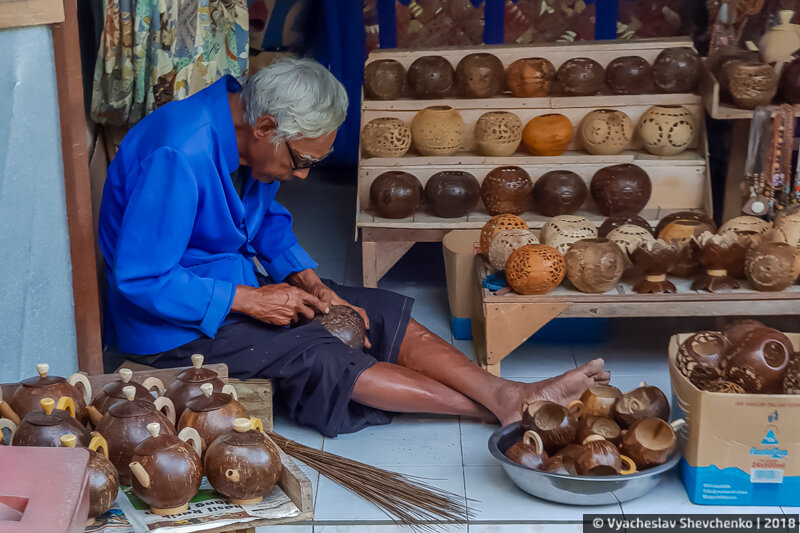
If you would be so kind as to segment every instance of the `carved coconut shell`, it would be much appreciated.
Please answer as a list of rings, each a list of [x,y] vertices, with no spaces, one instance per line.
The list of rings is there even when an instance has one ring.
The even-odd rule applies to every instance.
[[[744,337],[752,331],[759,329],[767,329],[768,327],[761,322],[753,319],[744,319],[742,320],[738,320],[725,326],[723,333],[727,339],[730,346],[734,347],[740,344]]]
[[[745,394],[746,392],[741,386],[736,383],[723,379],[717,379],[706,384],[702,389],[709,392],[740,394]]]
[[[531,207],[533,196],[533,183],[528,173],[520,167],[514,166],[502,166],[494,169],[487,174],[481,186],[481,195],[485,206],[489,215],[510,214],[520,215]]]
[[[365,324],[361,316],[351,307],[343,305],[331,305],[329,314],[318,315],[314,318],[313,322],[320,324],[334,336],[351,348],[359,350],[363,349],[366,330]]]
[[[771,328],[753,330],[746,335],[738,345],[734,347],[731,355],[721,361],[722,374],[728,380],[738,384],[746,391],[750,393],[780,393],[790,356],[793,352],[792,344],[784,334]]]
[[[637,421],[647,418],[659,418],[667,422],[669,415],[669,403],[665,395],[658,387],[643,385],[623,395],[616,403],[614,407],[614,418],[623,428],[627,428]]]
[[[679,348],[676,358],[676,366],[682,374],[694,383],[696,379],[700,383],[719,376],[720,361],[727,355],[730,348],[727,339],[721,332],[713,331],[703,331],[694,334],[685,340]]]
[[[783,394],[800,394],[800,354],[795,353],[791,356],[787,366],[782,387]]]
[[[629,213],[607,217],[598,230],[599,237],[605,237],[612,231],[617,228],[627,224],[630,224],[638,226],[653,234],[653,229],[649,222],[639,215]]]

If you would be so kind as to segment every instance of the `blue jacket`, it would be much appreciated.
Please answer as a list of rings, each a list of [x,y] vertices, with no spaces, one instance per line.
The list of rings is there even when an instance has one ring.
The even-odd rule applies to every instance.
[[[99,221],[99,242],[105,260],[108,285],[106,306],[107,342],[130,354],[155,354],[174,348],[205,335],[212,338],[228,316],[237,284],[257,286],[253,257],[257,257],[273,281],[280,282],[291,273],[318,266],[299,245],[291,229],[292,218],[288,211],[274,200],[279,184],[256,182],[248,170],[241,200],[229,175],[240,166],[237,144],[227,94],[242,90],[237,81],[228,76],[187,99],[169,104],[151,113],[127,134],[107,172]]]

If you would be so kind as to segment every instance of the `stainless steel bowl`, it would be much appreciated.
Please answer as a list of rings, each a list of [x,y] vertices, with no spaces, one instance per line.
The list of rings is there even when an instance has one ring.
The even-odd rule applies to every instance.
[[[642,496],[651,490],[657,485],[664,473],[676,466],[682,455],[678,449],[664,464],[631,475],[601,476],[574,476],[537,471],[522,466],[505,457],[504,452],[512,445],[522,439],[523,432],[518,422],[499,429],[493,433],[488,442],[490,452],[502,465],[506,473],[519,488],[530,494],[539,498],[563,504],[582,505],[603,505],[626,501]]]

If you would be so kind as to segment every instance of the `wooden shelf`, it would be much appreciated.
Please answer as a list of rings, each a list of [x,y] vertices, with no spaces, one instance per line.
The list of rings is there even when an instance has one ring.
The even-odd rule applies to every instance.
[[[405,98],[387,101],[375,100],[362,100],[362,112],[417,111],[431,106],[448,105],[456,109],[478,109],[487,111],[500,109],[512,111],[521,109],[542,110],[557,110],[567,108],[589,108],[589,110],[601,108],[622,108],[639,105],[652,105],[656,102],[660,105],[695,105],[703,103],[700,95],[691,93],[679,93],[665,94],[650,93],[635,95],[613,95],[607,94],[577,97],[556,97],[520,98],[505,94],[490,98],[473,99],[459,98],[435,99],[419,99]]]
[[[426,212],[418,212],[412,217],[401,219],[388,219],[374,216],[368,212],[360,212],[357,219],[357,228],[371,228],[444,229],[448,230],[465,229],[480,229],[492,217],[483,211],[475,211],[464,217],[454,218],[440,218]],[[675,208],[667,209],[655,208],[642,210],[639,214],[655,227],[660,219],[674,212],[687,210],[683,208]],[[520,215],[532,229],[540,229],[550,218],[530,211]],[[579,210],[574,215],[584,216],[598,227],[607,217],[595,211]]]
[[[637,294],[632,288],[638,279],[635,275],[623,279],[614,290],[601,294],[590,294],[577,291],[567,280],[546,295],[521,295],[511,292],[500,295],[482,287],[481,282],[492,270],[481,256],[475,256],[475,286],[478,296],[472,317],[473,341],[479,362],[492,373],[499,375],[501,361],[553,318],[715,316],[795,314],[800,306],[800,286],[794,285],[782,292],[761,292],[752,290],[746,280],[739,280],[743,288],[725,293],[711,293],[691,290],[692,279],[667,276],[677,289],[675,294]]]
[[[712,118],[722,120],[751,120],[755,111],[738,108],[732,103],[721,99],[721,88],[717,79],[704,62],[703,74],[701,80],[701,96],[705,109]],[[780,106],[778,103],[767,106],[774,115]],[[800,115],[800,104],[795,106],[795,113]]]
[[[437,242],[450,230],[480,228],[490,218],[481,205],[468,215],[457,219],[438,218],[423,210],[406,219],[392,220],[374,217],[370,210],[369,188],[381,173],[391,170],[407,171],[416,176],[424,186],[432,175],[439,171],[456,169],[470,172],[481,182],[492,169],[507,165],[519,166],[527,171],[533,180],[552,170],[570,170],[581,176],[588,185],[596,172],[606,166],[627,163],[640,165],[650,176],[653,187],[651,198],[641,215],[654,225],[665,215],[675,211],[693,209],[712,214],[703,101],[698,94],[679,93],[671,94],[612,95],[608,94],[580,97],[517,98],[508,94],[486,99],[451,98],[432,100],[401,99],[390,101],[362,100],[361,126],[378,117],[394,117],[410,124],[418,110],[435,105],[448,105],[460,111],[465,127],[461,151],[446,157],[421,156],[413,149],[401,158],[370,158],[362,154],[359,161],[356,227],[361,230],[364,285],[376,287],[378,279],[416,242]],[[491,110],[507,110],[517,115],[524,124],[539,115],[556,112],[567,116],[576,130],[584,116],[594,109],[609,108],[624,111],[636,127],[642,114],[652,105],[684,105],[695,116],[699,132],[688,150],[674,157],[658,157],[645,152],[638,131],[624,151],[615,155],[590,155],[575,137],[564,154],[556,157],[541,157],[519,152],[507,157],[488,157],[478,155],[474,139],[474,126],[481,115]],[[535,45],[507,45],[416,50],[378,50],[370,53],[366,63],[381,59],[395,59],[407,68],[417,58],[428,55],[442,55],[455,67],[461,58],[472,52],[488,52],[494,54],[506,67],[514,60],[527,57],[545,57],[557,67],[567,59],[584,56],[593,58],[604,66],[616,57],[638,55],[652,63],[660,52],[669,47],[694,46],[688,37],[666,39]],[[598,226],[604,220],[590,198],[576,214],[585,215]],[[531,211],[522,215],[534,229],[541,227],[548,219]]]

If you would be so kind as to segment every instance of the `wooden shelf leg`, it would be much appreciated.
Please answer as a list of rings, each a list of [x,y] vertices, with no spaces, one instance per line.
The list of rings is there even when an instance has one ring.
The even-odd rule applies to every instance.
[[[541,304],[484,304],[485,330],[485,349],[480,350],[483,355],[482,366],[494,375],[500,375],[500,362],[513,351],[530,338],[533,334],[568,307],[570,303],[545,303]]]
[[[362,241],[362,259],[363,283],[365,287],[369,287],[376,288],[378,282],[410,249],[416,243],[413,241],[394,241],[378,242]]]

